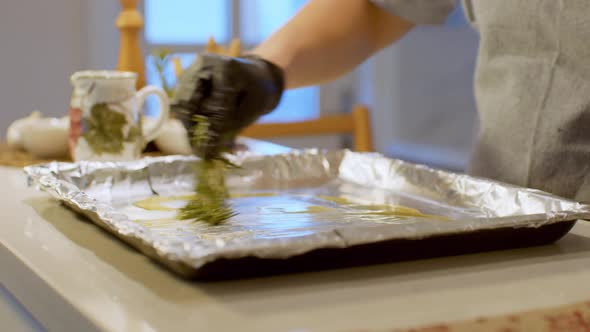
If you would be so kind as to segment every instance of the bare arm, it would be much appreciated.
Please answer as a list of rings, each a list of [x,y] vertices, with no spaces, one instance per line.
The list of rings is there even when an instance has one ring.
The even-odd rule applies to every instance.
[[[400,38],[414,26],[400,17],[394,16],[375,6],[368,0],[310,0],[308,4],[290,21],[255,49],[251,52],[276,64],[284,70],[287,89],[322,83],[336,78],[348,72],[376,52]]]

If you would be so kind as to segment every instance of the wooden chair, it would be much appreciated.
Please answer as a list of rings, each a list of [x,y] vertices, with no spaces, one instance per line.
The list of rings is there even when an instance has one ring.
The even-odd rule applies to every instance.
[[[370,121],[370,115],[367,107],[360,105],[355,105],[351,113],[332,115],[324,115],[316,119],[298,122],[280,123],[264,123],[251,125],[240,134],[246,137],[264,139],[282,137],[313,136],[347,134],[353,135],[353,150],[360,152],[369,152],[374,151]]]

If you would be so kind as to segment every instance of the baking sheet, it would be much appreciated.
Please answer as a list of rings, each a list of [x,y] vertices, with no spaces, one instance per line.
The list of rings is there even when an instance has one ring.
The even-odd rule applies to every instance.
[[[186,196],[192,193],[194,175],[192,166],[199,161],[195,157],[172,156],[146,159],[130,162],[100,162],[54,163],[24,168],[31,183],[48,192],[71,208],[87,216],[100,226],[181,274],[190,276],[207,264],[217,260],[256,257],[266,259],[288,258],[321,248],[340,248],[395,239],[420,239],[436,236],[507,227],[538,227],[559,222],[590,218],[590,207],[538,191],[446,172],[383,157],[379,154],[338,151],[303,150],[280,155],[266,156],[245,153],[229,156],[241,168],[227,171],[226,181],[232,196],[231,202],[238,215],[223,225],[211,226],[201,222],[175,220],[175,209],[186,203]],[[425,216],[415,217],[390,212],[398,206],[419,210]],[[155,211],[136,205],[154,200],[160,209]]]

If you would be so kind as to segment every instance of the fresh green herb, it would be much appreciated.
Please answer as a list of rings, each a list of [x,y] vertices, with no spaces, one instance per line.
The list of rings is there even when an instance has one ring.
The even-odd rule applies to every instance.
[[[169,63],[171,52],[168,48],[159,48],[154,50],[152,54],[154,60],[155,68],[162,85],[162,89],[166,92],[169,98],[172,98],[174,93],[174,88],[170,86],[164,74],[165,70]]]
[[[142,135],[139,126],[131,125],[129,128],[126,139],[124,139],[128,142],[135,142],[140,139],[142,139]]]
[[[189,201],[185,207],[181,208],[178,214],[179,219],[185,220],[189,219],[193,220],[206,222],[213,225],[219,224],[236,215],[226,201],[229,196],[225,183],[225,177],[224,175],[226,166],[224,162],[219,160],[211,160],[209,161],[202,161],[197,164],[195,171],[195,179],[196,185],[195,190],[197,194],[195,199]]]
[[[110,153],[117,154],[123,150],[123,144],[125,139],[123,129],[127,122],[125,116],[121,113],[113,110],[104,103],[98,103],[93,105],[90,111],[90,116],[84,120],[87,129],[83,136],[85,138],[93,152],[97,154]]]
[[[187,205],[179,210],[178,218],[182,220],[193,220],[206,222],[213,225],[217,225],[236,215],[226,200],[229,196],[227,188],[225,184],[225,172],[228,167],[236,167],[227,160],[221,157],[221,151],[216,151],[216,153],[209,157],[200,161],[195,168],[195,191],[197,194],[195,199],[189,201]],[[208,142],[210,138],[209,125],[208,119],[198,115],[193,118],[195,124],[193,128],[193,146],[198,149]]]

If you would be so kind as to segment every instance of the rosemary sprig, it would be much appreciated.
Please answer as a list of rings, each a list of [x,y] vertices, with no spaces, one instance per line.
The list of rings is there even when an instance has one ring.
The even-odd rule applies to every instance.
[[[178,217],[183,220],[189,220],[201,221],[215,225],[219,224],[236,215],[233,211],[231,207],[226,201],[229,195],[225,183],[224,174],[226,166],[222,161],[215,160],[209,161],[201,161],[196,165],[195,174],[195,181],[196,185],[195,190],[197,194],[195,199],[189,201],[187,205],[179,210]]]
[[[213,225],[217,225],[236,215],[226,200],[229,196],[225,182],[225,171],[228,167],[233,166],[229,161],[221,157],[221,152],[217,152],[213,155],[200,161],[195,167],[195,186],[196,198],[188,202],[187,205],[179,210],[177,217],[182,220],[189,220],[202,221]],[[209,122],[207,118],[202,116],[196,115],[193,119],[195,124],[193,128],[193,145],[198,149],[205,144],[211,139],[209,129]]]
[[[174,94],[174,88],[170,86],[165,76],[165,69],[168,65],[170,58],[171,53],[169,49],[165,48],[159,48],[154,50],[152,54],[156,71],[160,80],[162,85],[162,89],[166,92],[169,98],[172,98]]]

